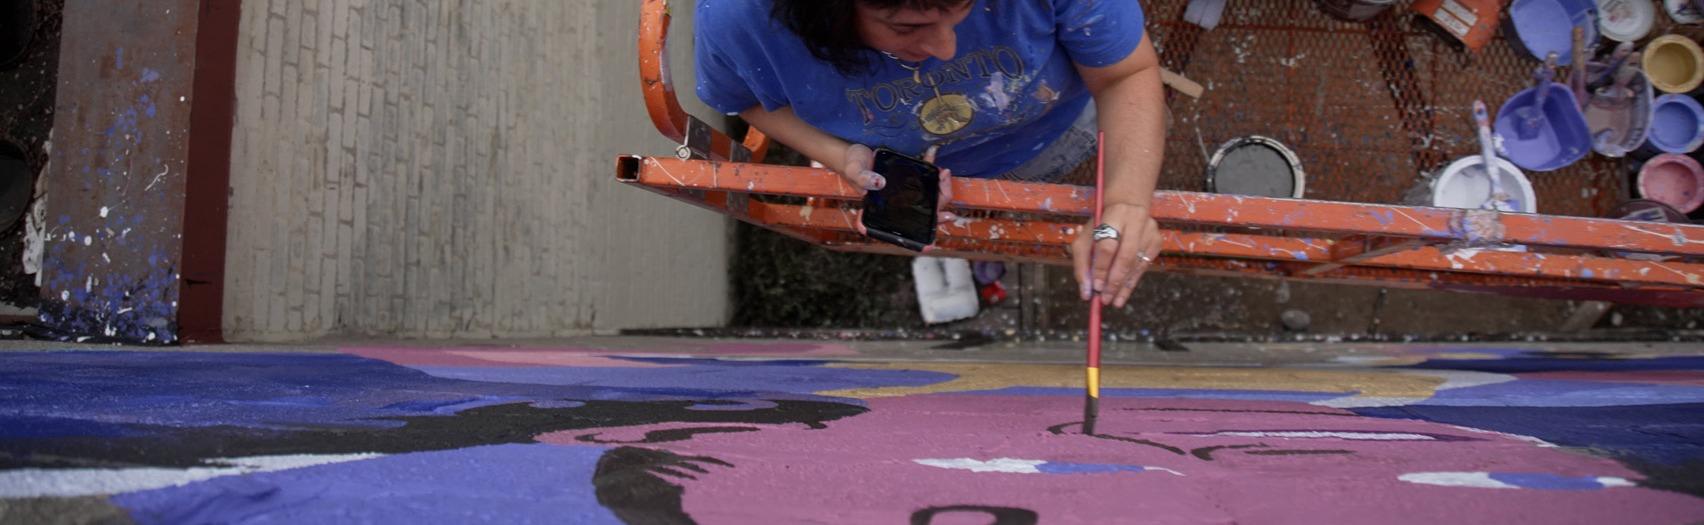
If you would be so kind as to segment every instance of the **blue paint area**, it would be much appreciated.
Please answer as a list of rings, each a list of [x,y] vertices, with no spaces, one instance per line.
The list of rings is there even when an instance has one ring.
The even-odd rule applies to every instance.
[[[1417,404],[1427,406],[1448,406],[1578,407],[1655,405],[1704,403],[1704,387],[1681,385],[1565,380],[1543,380],[1521,379],[1516,381],[1463,388],[1440,390],[1433,397]]]
[[[1544,473],[1506,473],[1495,472],[1489,473],[1489,477],[1494,480],[1525,489],[1552,490],[1597,490],[1608,488],[1595,477],[1578,477],[1562,476]]]
[[[423,366],[417,368],[438,377],[463,380],[544,385],[572,385],[586,387],[622,387],[645,384],[670,385],[670,388],[633,389],[633,392],[649,393],[657,396],[687,398],[722,397],[715,392],[753,392],[757,391],[808,394],[820,391],[863,388],[873,385],[894,386],[923,386],[952,380],[955,375],[939,372],[904,370],[880,370],[822,367],[810,362],[792,361],[769,362],[763,361],[674,360],[665,362],[695,363],[685,366],[635,368],[601,367],[447,367]]]
[[[499,445],[400,455],[280,471],[218,478],[177,487],[118,495],[110,499],[140,524],[207,523],[285,524],[310,523],[606,523],[622,523],[598,503],[591,480],[598,460],[605,448],[545,445]]]
[[[1150,389],[1102,388],[1101,398],[1154,398],[1249,400],[1308,402],[1320,401],[1353,395],[1355,393],[1317,393],[1286,391],[1239,390],[1193,389]],[[1067,396],[1080,397],[1084,395],[1082,388],[1034,387],[1008,387],[999,389],[955,393],[965,395],[1038,396]]]
[[[1542,353],[1532,352],[1529,357],[1483,360],[1433,360],[1403,368],[1442,370],[1460,370],[1512,374],[1536,372],[1569,371],[1626,372],[1637,371],[1704,371],[1704,356],[1669,357],[1644,359],[1561,359],[1554,357],[1547,357]],[[1462,350],[1466,352],[1481,352],[1478,350]]]
[[[1067,463],[1047,462],[1036,467],[1040,472],[1048,474],[1099,474],[1125,472],[1141,473],[1149,470],[1141,466],[1105,464]]]
[[[786,365],[773,367],[699,365],[664,368],[480,368],[466,371],[478,380],[439,377],[384,361],[340,354],[279,354],[168,352],[44,352],[0,354],[0,423],[15,421],[29,424],[0,424],[0,437],[109,435],[123,424],[187,427],[226,425],[254,428],[298,428],[324,425],[390,429],[402,424],[395,417],[447,415],[477,407],[513,403],[563,407],[590,400],[621,401],[684,400],[703,401],[698,409],[727,411],[761,409],[771,400],[815,400],[858,405],[853,401],[814,395],[814,390],[922,385],[952,379],[951,375],[932,372],[865,370]],[[93,422],[82,426],[49,418],[71,418]],[[465,369],[436,368],[437,372],[450,375]],[[634,387],[649,384],[670,384],[669,388]]]
[[[1351,411],[1366,416],[1399,419],[1415,419],[1535,437],[1558,445],[1587,448],[1622,459],[1636,459],[1655,464],[1679,465],[1687,462],[1704,461],[1704,403],[1593,407],[1455,406],[1423,406],[1356,408]]]
[[[141,83],[149,83],[159,79],[160,75],[157,71],[150,68],[143,68],[140,78]]]

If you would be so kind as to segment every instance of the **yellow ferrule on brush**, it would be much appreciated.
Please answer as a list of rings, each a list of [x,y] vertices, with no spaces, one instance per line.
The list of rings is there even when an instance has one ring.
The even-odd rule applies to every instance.
[[[1087,383],[1088,395],[1092,398],[1098,398],[1100,393],[1099,367],[1086,367],[1087,377]]]

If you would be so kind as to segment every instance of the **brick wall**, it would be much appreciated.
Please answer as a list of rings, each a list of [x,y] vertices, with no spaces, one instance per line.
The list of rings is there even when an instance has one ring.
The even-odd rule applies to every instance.
[[[634,38],[638,1],[245,0],[240,32],[224,327],[230,340],[296,339],[329,334],[437,337],[538,337],[631,327],[721,324],[727,315],[727,221],[715,215],[613,183],[613,157],[618,153],[668,154],[673,148],[649,127],[638,88]],[[690,28],[677,19],[676,65],[686,67]],[[690,69],[677,67],[677,74],[690,86]]]

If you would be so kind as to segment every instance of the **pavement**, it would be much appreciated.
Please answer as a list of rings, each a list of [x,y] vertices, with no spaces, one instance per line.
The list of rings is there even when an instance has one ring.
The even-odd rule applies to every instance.
[[[620,337],[545,341],[444,343],[340,340],[310,344],[140,348],[12,342],[0,343],[0,523],[518,523],[1073,523],[1704,523],[1704,347],[1694,343],[1450,344],[1192,344],[1181,353],[1128,342],[1108,345],[1098,428],[1083,432],[1081,342],[997,342],[968,347],[937,342],[843,342]]]

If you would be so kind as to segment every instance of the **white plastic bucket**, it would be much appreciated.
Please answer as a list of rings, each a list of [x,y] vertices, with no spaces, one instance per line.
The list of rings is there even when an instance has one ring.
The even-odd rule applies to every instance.
[[[1492,186],[1490,180],[1484,173],[1484,164],[1481,156],[1475,155],[1458,159],[1446,167],[1432,185],[1432,205],[1439,207],[1474,209],[1484,208],[1491,195]],[[1519,167],[1504,158],[1496,158],[1503,189],[1514,202],[1516,212],[1537,213],[1536,195],[1530,182]]]

